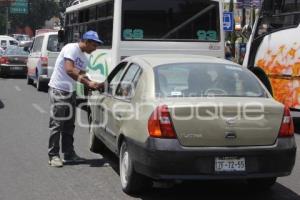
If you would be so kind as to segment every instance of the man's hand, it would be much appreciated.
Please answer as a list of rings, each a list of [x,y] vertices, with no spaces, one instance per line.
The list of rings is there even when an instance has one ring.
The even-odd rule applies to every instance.
[[[100,83],[92,81],[90,81],[88,85],[89,89],[94,90],[98,90],[103,91],[104,89],[104,82]]]

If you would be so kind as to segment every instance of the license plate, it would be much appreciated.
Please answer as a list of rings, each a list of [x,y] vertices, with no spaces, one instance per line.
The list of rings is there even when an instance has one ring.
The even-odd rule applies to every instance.
[[[236,171],[241,172],[246,170],[246,166],[245,159],[244,157],[216,157],[215,160],[215,171],[218,172],[232,172]]]
[[[15,66],[10,68],[13,70],[22,70],[23,68],[24,67]]]

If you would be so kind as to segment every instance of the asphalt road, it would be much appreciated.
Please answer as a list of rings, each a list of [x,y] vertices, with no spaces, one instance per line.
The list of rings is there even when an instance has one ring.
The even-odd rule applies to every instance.
[[[118,170],[118,161],[116,157],[108,153],[103,156],[89,152],[88,147],[88,128],[77,126],[75,134],[75,149],[80,156],[87,158],[87,162],[76,165],[67,165],[62,168],[53,168],[48,166],[47,148],[48,136],[49,105],[48,94],[44,92],[37,92],[35,87],[26,85],[26,80],[14,78],[0,79],[0,200],[62,200],[66,199],[79,200],[115,200],[140,199],[144,200],[165,199],[211,199],[250,200],[300,200],[300,158],[298,149],[297,161],[292,175],[288,177],[280,178],[271,190],[263,192],[253,191],[241,182],[223,181],[207,181],[179,184],[170,188],[158,187],[154,188],[139,196],[129,196],[122,192],[120,185]],[[86,123],[85,113],[79,110],[83,117],[77,117]],[[298,147],[300,148],[300,135],[296,135]]]

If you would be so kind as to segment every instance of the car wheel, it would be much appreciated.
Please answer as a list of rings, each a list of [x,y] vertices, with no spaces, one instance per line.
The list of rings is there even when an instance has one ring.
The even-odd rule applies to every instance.
[[[27,83],[28,85],[32,85],[33,84],[33,80],[27,75]]]
[[[122,189],[125,193],[130,194],[135,194],[140,192],[147,188],[151,187],[151,180],[148,178],[142,175],[137,173],[134,168],[132,159],[130,154],[127,148],[127,146],[126,142],[123,142],[121,146],[121,147],[119,155],[119,162],[120,176]]]
[[[271,177],[269,178],[262,178],[248,179],[247,181],[250,186],[250,187],[262,190],[264,190],[268,189],[276,183],[276,179],[278,178],[274,177]]]
[[[41,79],[39,76],[36,84],[36,87],[38,91],[47,91],[47,89],[48,89],[45,81],[41,80]]]

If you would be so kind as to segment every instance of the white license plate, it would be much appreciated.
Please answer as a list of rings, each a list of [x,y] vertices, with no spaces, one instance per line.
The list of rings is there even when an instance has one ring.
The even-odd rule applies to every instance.
[[[24,68],[22,67],[15,66],[10,68],[13,70],[22,70]]]
[[[246,170],[246,166],[245,159],[244,157],[216,157],[215,160],[215,171],[218,172],[232,172],[237,171],[239,172],[244,171]]]

